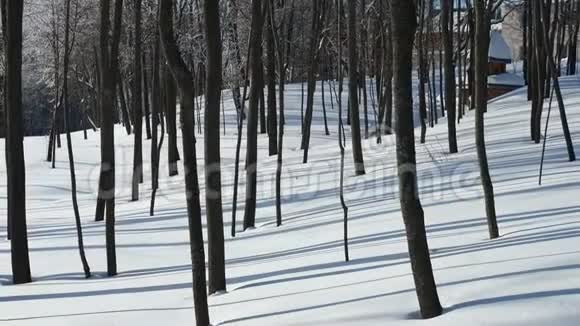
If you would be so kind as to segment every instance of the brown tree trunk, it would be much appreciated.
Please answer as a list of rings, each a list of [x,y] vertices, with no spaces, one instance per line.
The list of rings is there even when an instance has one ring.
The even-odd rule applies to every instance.
[[[220,291],[226,291],[225,263],[222,196],[220,149],[220,103],[222,83],[222,54],[219,9],[219,3],[213,0],[204,0],[205,25],[207,53],[206,91],[204,140],[205,146],[205,181],[206,207],[208,234],[208,252],[209,290],[210,294]]]
[[[251,8],[252,18],[251,29],[253,32],[251,36],[250,47],[250,58],[251,82],[249,103],[247,128],[246,185],[246,196],[243,228],[244,230],[255,227],[256,196],[257,190],[257,139],[258,129],[260,90],[263,86],[262,55],[262,28],[263,24],[262,9],[262,0],[252,0]]]
[[[493,186],[489,170],[485,141],[484,130],[484,114],[487,108],[487,67],[488,63],[489,39],[490,26],[488,12],[483,2],[475,2],[475,103],[476,107],[475,118],[475,133],[477,153],[480,171],[481,180],[484,193],[486,212],[490,237],[492,239],[499,237],[495,206],[495,202]]]
[[[357,89],[359,72],[358,69],[358,61],[356,35],[356,1],[348,1],[348,15],[347,32],[348,36],[349,76],[349,109],[351,124],[351,132],[352,148],[356,175],[364,175],[365,172],[362,147],[361,143],[359,110]]]
[[[392,0],[391,17],[393,25],[395,70],[394,74],[395,86],[395,103],[397,122],[396,138],[397,142],[397,157],[401,208],[406,230],[409,253],[422,318],[430,318],[438,316],[442,313],[432,269],[426,234],[423,211],[418,193],[415,146],[413,120],[412,85],[412,70],[413,46],[416,27],[416,8],[412,1],[402,0]]]
[[[194,305],[196,325],[201,326],[206,326],[210,324],[207,300],[206,283],[205,260],[199,185],[196,158],[194,115],[194,84],[192,74],[187,67],[180,54],[173,32],[172,8],[173,0],[159,0],[160,9],[159,22],[161,38],[166,60],[179,89],[181,102],[181,120],[184,158],[183,158],[190,241],[190,251],[192,262]]]
[[[141,24],[142,14],[141,9],[142,5],[141,0],[133,0],[134,20],[134,31],[133,67],[134,74],[133,79],[133,92],[132,101],[134,133],[133,173],[132,178],[132,201],[139,201],[139,185],[143,178],[142,131],[143,122],[142,101],[142,57]]]
[[[266,17],[267,27],[265,30],[266,44],[267,52],[266,50],[267,58],[266,66],[267,74],[266,72],[267,82],[267,112],[268,110],[267,119],[267,128],[269,143],[269,155],[272,156],[277,154],[277,123],[276,100],[276,56],[274,38],[275,27],[269,17]],[[269,12],[274,10],[271,6],[270,0],[265,1]]]
[[[453,32],[454,34],[453,25],[453,0],[442,0],[442,6],[441,23],[444,51],[444,63],[445,67],[444,71],[445,87],[445,106],[447,113],[448,133],[449,153],[458,153],[456,131],[456,97],[455,66],[453,60]]]
[[[22,81],[22,49],[23,33],[22,29],[23,13],[23,1],[7,1],[1,2],[6,13],[3,28],[6,32],[4,48],[5,54],[5,72],[6,76],[5,91],[6,121],[6,140],[5,144],[8,204],[8,215],[11,239],[11,259],[14,284],[18,284],[31,282],[31,277],[27,233],[25,191],[25,167],[23,143]]]
[[[169,176],[174,176],[178,175],[178,162],[180,158],[177,146],[177,126],[176,103],[176,87],[175,82],[171,76],[171,73],[166,65],[162,65],[163,69],[165,96],[164,102],[167,134],[168,142],[168,162]]]
[[[102,220],[104,215],[106,227],[107,267],[109,277],[117,274],[115,236],[115,163],[114,140],[114,119],[115,113],[114,102],[116,91],[116,78],[118,71],[118,54],[121,29],[121,24],[123,4],[123,0],[115,0],[115,12],[112,39],[109,35],[110,25],[110,8],[111,0],[100,0],[100,34],[99,57],[100,78],[99,97],[101,116],[101,166],[97,204],[96,220]]]
[[[70,129],[70,114],[68,88],[68,73],[71,48],[70,41],[70,14],[71,0],[66,0],[66,5],[64,47],[63,72],[63,100],[64,122],[64,128],[66,133],[68,157],[69,157],[69,165],[71,180],[71,192],[76,228],[79,252],[86,279],[91,276],[90,268],[87,261],[85,253],[81,222],[77,198],[77,190],[75,170],[73,150]]]
[[[313,112],[314,108],[314,94],[316,90],[316,73],[318,72],[319,60],[319,38],[323,22],[325,1],[313,1],[310,42],[308,61],[309,59],[307,84],[306,110],[304,117],[304,124],[302,138],[301,148],[304,149],[303,158],[303,163],[307,163],[308,159]]]

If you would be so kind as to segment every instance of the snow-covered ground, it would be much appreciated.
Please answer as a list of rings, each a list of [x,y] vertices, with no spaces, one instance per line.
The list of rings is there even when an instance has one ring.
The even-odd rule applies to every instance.
[[[209,298],[212,323],[220,325],[384,325],[388,324],[461,325],[577,325],[580,318],[580,198],[580,164],[568,162],[557,109],[552,110],[542,187],[537,185],[541,146],[529,142],[529,106],[523,89],[492,103],[486,116],[488,153],[495,190],[501,238],[490,242],[488,237],[474,143],[473,116],[470,112],[458,127],[459,154],[448,156],[445,119],[428,131],[427,144],[417,146],[419,180],[439,294],[446,313],[430,321],[417,320],[418,306],[411,275],[398,199],[394,137],[384,137],[382,146],[373,139],[363,141],[367,175],[354,177],[350,149],[347,145],[346,200],[349,207],[351,262],[344,263],[342,247],[342,213],[338,196],[339,154],[337,143],[337,109],[331,110],[328,92],[326,96],[330,136],[324,135],[320,95],[316,96],[309,164],[301,164],[300,137],[300,86],[288,86],[283,183],[283,227],[275,227],[274,187],[276,158],[267,156],[267,136],[259,136],[259,181],[257,229],[229,237],[235,140],[235,117],[229,97],[225,101],[227,131],[222,140],[224,200],[228,293]],[[99,134],[90,132],[86,142],[80,133],[74,135],[79,195],[88,258],[95,276],[85,281],[77,252],[70,196],[69,172],[65,149],[58,149],[56,170],[44,161],[47,138],[26,138],[27,202],[33,284],[11,286],[9,244],[6,240],[5,161],[0,159],[0,323],[4,325],[144,325],[192,325],[193,319],[189,249],[182,176],[167,178],[166,153],[162,157],[162,176],[156,216],[149,217],[150,171],[147,164],[141,202],[130,202],[132,139],[119,126],[116,130],[119,191],[117,205],[117,254],[120,274],[113,278],[105,277],[104,224],[93,222],[99,155]],[[580,78],[565,78],[562,85],[576,152],[580,153]],[[243,213],[244,177],[241,173],[239,217]],[[203,157],[202,136],[198,135],[198,154]]]

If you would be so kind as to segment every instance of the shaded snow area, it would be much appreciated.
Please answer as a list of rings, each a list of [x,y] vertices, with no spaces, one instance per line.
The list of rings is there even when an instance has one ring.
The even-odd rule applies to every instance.
[[[557,108],[553,107],[548,134],[543,186],[537,186],[541,146],[530,142],[529,122],[530,108],[524,88],[491,103],[486,118],[487,146],[496,195],[496,202],[501,238],[489,241],[474,141],[474,114],[469,111],[458,127],[459,154],[448,155],[446,118],[428,132],[426,145],[417,144],[418,175],[436,281],[445,313],[430,321],[420,321],[398,197],[394,138],[387,135],[379,146],[374,138],[363,141],[367,175],[355,178],[348,129],[345,192],[349,208],[351,261],[344,263],[342,244],[342,212],[338,196],[339,154],[337,139],[337,108],[331,109],[329,88],[325,86],[330,137],[324,134],[320,93],[316,94],[309,164],[301,164],[300,137],[300,85],[287,86],[287,123],[284,152],[283,195],[283,226],[275,227],[275,157],[267,157],[267,135],[259,135],[257,229],[229,236],[236,130],[235,114],[229,94],[225,95],[226,135],[222,138],[224,205],[228,293],[208,298],[213,325],[577,325],[580,318],[580,163],[568,161]],[[27,202],[33,284],[11,286],[9,244],[6,240],[6,180],[4,160],[0,160],[0,282],[0,325],[108,326],[113,325],[193,325],[191,278],[183,174],[168,179],[165,146],[162,158],[161,179],[156,216],[149,217],[150,181],[149,155],[145,155],[145,180],[139,202],[130,202],[133,139],[117,126],[116,139],[118,199],[117,204],[117,256],[120,275],[111,279],[104,276],[106,270],[104,224],[93,222],[99,163],[99,135],[89,131],[89,141],[82,140],[82,133],[74,134],[80,204],[88,258],[95,276],[85,281],[77,252],[70,192],[68,164],[64,147],[57,150],[56,170],[44,161],[47,137],[26,138]],[[580,78],[561,80],[576,152],[580,153]],[[242,170],[239,198],[244,198],[245,178]],[[203,136],[198,134],[198,154],[203,157]],[[369,109],[371,132],[375,126],[373,110]],[[238,213],[244,213],[241,200]]]
[[[523,78],[517,74],[509,73],[501,73],[503,74],[492,75],[488,76],[488,85],[504,86],[517,87],[521,87],[525,86],[525,82]]]

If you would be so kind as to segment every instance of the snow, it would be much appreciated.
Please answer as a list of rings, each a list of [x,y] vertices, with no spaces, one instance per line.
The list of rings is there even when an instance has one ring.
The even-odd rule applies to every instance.
[[[495,30],[490,31],[490,43],[489,52],[488,52],[490,60],[496,60],[509,63],[512,59],[511,50],[502,35],[501,31]]]
[[[363,141],[367,175],[355,178],[349,140],[346,155],[346,202],[349,207],[351,262],[343,262],[342,239],[342,212],[338,198],[339,154],[337,143],[337,110],[332,110],[326,97],[331,136],[324,136],[320,93],[316,95],[309,164],[301,164],[300,136],[300,85],[288,85],[283,182],[283,227],[275,227],[275,157],[267,157],[267,136],[259,136],[259,185],[256,229],[241,233],[234,239],[226,232],[227,293],[208,298],[213,325],[576,325],[580,317],[580,251],[578,247],[580,235],[580,170],[577,162],[568,162],[557,109],[552,112],[542,187],[537,182],[541,146],[529,142],[529,105],[523,88],[491,103],[486,118],[487,146],[494,186],[501,238],[489,241],[474,143],[473,116],[470,112],[457,127],[460,153],[448,156],[445,119],[428,131],[426,145],[417,144],[418,174],[436,280],[445,314],[430,321],[417,320],[418,305],[412,278],[398,197],[394,138],[386,135],[379,146],[373,138]],[[74,134],[80,204],[88,258],[95,276],[85,281],[77,253],[65,148],[58,149],[56,170],[43,161],[47,139],[42,137],[25,138],[28,217],[33,284],[11,286],[9,244],[6,240],[6,200],[0,200],[0,325],[108,326],[113,325],[193,325],[191,278],[183,176],[167,178],[167,167],[163,164],[156,216],[148,216],[150,182],[149,156],[145,155],[145,180],[139,202],[130,202],[132,151],[132,138],[117,126],[117,255],[120,274],[113,278],[105,277],[104,224],[92,222],[99,165],[99,134],[89,132],[89,141],[82,140],[82,133]],[[230,228],[235,130],[235,114],[228,94],[225,98],[227,131],[222,140],[225,228]],[[576,152],[580,154],[580,78],[562,78],[562,86]],[[4,159],[0,161],[0,198],[6,198]],[[203,157],[203,135],[198,135],[198,154]],[[239,198],[244,198],[244,176],[242,172]]]
[[[503,74],[489,75],[488,78],[488,85],[497,85],[506,86],[521,87],[525,86],[525,82],[523,78],[519,75],[511,73],[501,73]]]

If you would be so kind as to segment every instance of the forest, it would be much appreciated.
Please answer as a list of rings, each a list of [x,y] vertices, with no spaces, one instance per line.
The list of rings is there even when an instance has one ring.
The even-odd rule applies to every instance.
[[[580,0],[0,0],[1,17],[0,68],[0,150],[6,154],[0,165],[0,325],[156,324],[189,325],[382,325],[387,324],[480,325],[576,325],[580,317],[580,251],[576,251],[580,237],[580,173],[575,156],[580,147]]]

